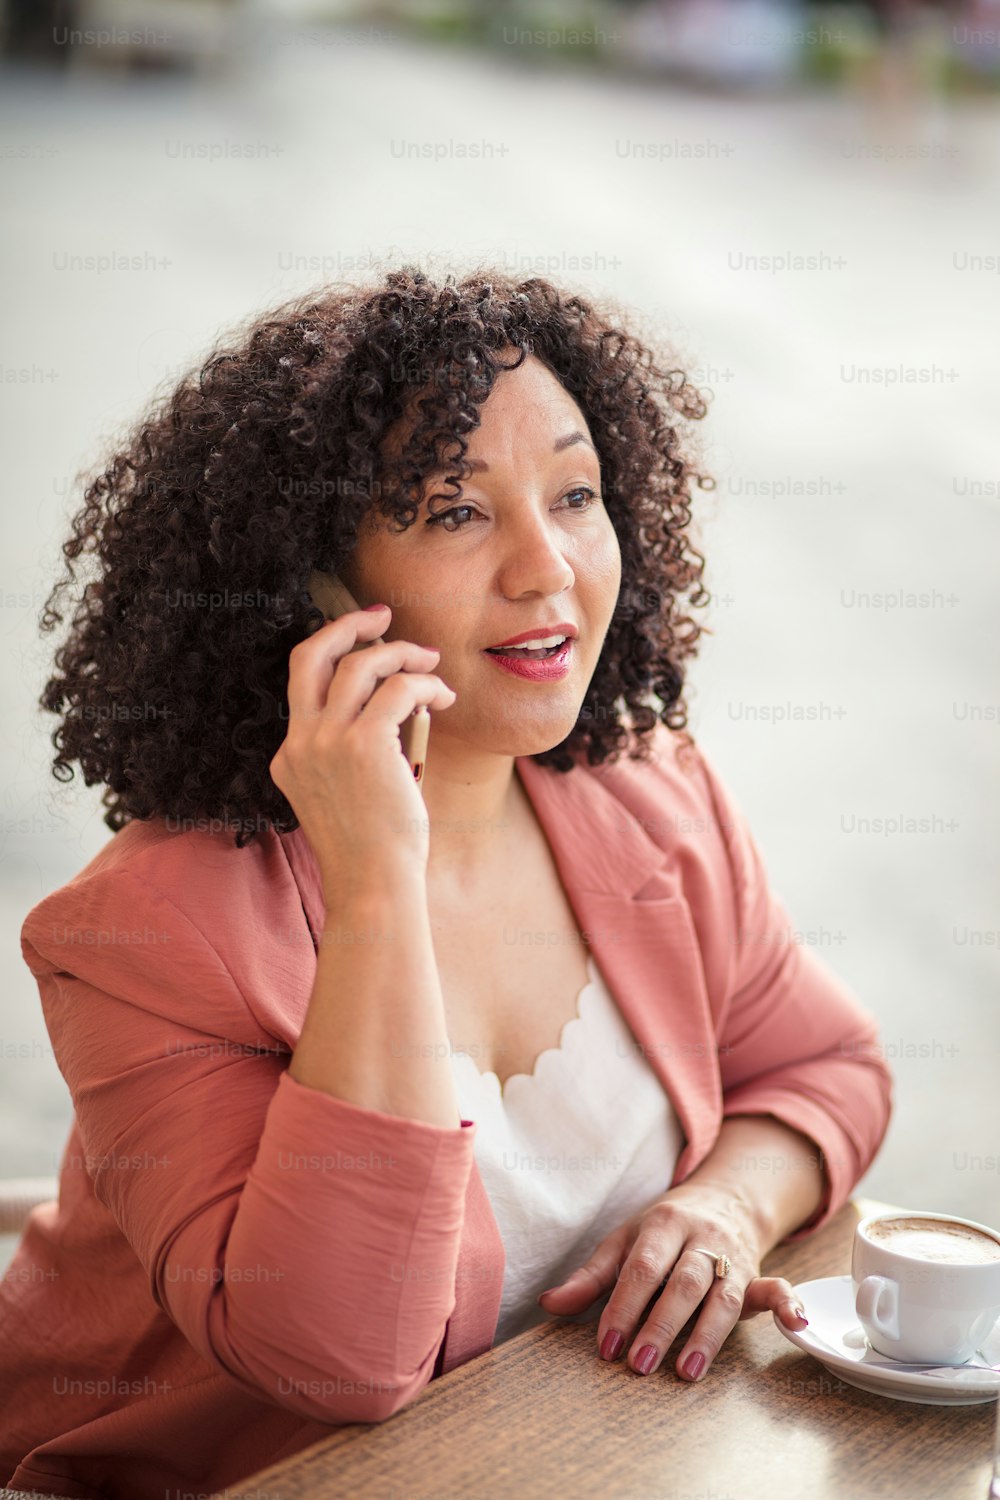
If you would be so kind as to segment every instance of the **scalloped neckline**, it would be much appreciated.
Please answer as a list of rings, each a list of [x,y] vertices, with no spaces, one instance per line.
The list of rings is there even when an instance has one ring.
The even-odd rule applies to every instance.
[[[575,1013],[564,1022],[561,1028],[558,1043],[544,1049],[536,1056],[530,1073],[518,1072],[510,1074],[501,1085],[497,1072],[480,1069],[469,1052],[454,1051],[450,1055],[467,1059],[479,1080],[492,1080],[502,1103],[506,1100],[509,1087],[515,1080],[537,1081],[541,1061],[551,1054],[558,1054],[565,1051],[566,1032],[574,1023],[582,1022],[581,1005],[584,996],[598,984],[599,976],[592,952],[588,950],[587,961],[588,979],[578,993],[575,1002]]]

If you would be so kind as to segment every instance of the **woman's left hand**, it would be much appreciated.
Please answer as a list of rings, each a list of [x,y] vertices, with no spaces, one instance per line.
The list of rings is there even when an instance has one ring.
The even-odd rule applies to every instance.
[[[692,1381],[702,1377],[737,1321],[771,1309],[789,1329],[800,1330],[807,1324],[790,1282],[780,1277],[760,1277],[761,1235],[747,1206],[715,1187],[691,1182],[678,1185],[606,1237],[568,1280],[538,1296],[539,1305],[555,1315],[575,1316],[613,1288],[598,1323],[597,1340],[602,1358],[613,1359],[628,1345],[627,1364],[638,1373],[648,1374],[655,1370],[683,1326],[700,1304],[701,1312],[675,1363],[677,1373]],[[714,1261],[695,1246],[728,1256],[732,1267],[726,1278],[716,1278]],[[643,1320],[642,1314],[665,1278],[669,1278]]]

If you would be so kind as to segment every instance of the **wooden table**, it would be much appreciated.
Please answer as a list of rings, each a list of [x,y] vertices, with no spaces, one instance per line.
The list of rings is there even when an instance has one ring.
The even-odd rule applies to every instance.
[[[736,1327],[701,1384],[688,1384],[677,1377],[669,1354],[653,1376],[644,1377],[596,1355],[596,1325],[550,1321],[508,1341],[431,1382],[414,1402],[383,1423],[332,1428],[330,1437],[224,1493],[256,1500],[340,1500],[349,1494],[372,1500],[530,1500],[540,1496],[584,1500],[942,1500],[987,1500],[997,1403],[951,1407],[906,1403],[863,1392],[839,1380],[783,1338],[767,1312]],[[891,1207],[862,1198],[846,1206],[818,1235],[770,1254],[762,1269],[795,1282],[849,1271],[853,1228],[863,1214]]]

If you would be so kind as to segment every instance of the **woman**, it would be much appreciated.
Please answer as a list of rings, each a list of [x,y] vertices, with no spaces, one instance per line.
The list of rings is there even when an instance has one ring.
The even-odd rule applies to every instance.
[[[703,560],[688,538],[694,469],[686,424],[705,411],[696,390],[608,314],[546,282],[479,273],[438,284],[408,267],[374,288],[333,291],[276,312],[186,380],[90,487],[65,555],[96,551],[101,564],[41,701],[62,716],[54,769],[104,783],[110,841],[75,878],[28,913],[21,939],[76,1112],[56,1203],[35,1209],[0,1297],[0,1370],[12,1393],[0,1468],[14,1487],[138,1498],[232,1484],[346,1423],[388,1419],[438,1375],[547,1315],[597,1320],[594,1354],[647,1377],[670,1355],[677,1378],[699,1381],[737,1320],[771,1308],[790,1329],[804,1322],[787,1281],[758,1274],[767,1250],[824,1224],[868,1167],[888,1124],[889,1080],[871,1018],[812,954],[796,945],[740,811],[684,729],[684,662],[696,649]],[[305,589],[313,567],[338,574],[362,607],[323,624]],[[433,718],[421,784],[401,753],[400,726],[422,704]]]

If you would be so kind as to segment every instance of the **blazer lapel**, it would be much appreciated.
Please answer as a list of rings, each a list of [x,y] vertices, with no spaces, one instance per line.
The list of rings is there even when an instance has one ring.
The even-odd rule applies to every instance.
[[[674,1178],[683,1177],[706,1153],[716,1136],[721,1115],[721,1092],[713,1016],[706,987],[697,933],[687,902],[681,893],[678,867],[609,788],[599,772],[563,775],[519,756],[515,765],[551,848],[571,906],[601,968],[608,987],[635,1036],[638,1047],[671,1099],[687,1139]]]

